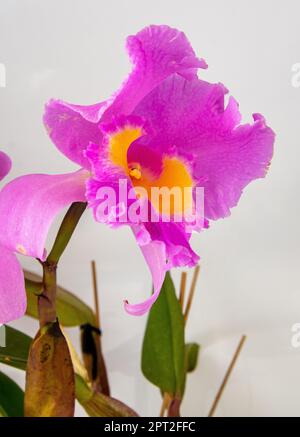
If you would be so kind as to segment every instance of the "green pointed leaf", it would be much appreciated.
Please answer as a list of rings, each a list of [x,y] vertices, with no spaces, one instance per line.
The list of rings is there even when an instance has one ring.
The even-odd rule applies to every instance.
[[[6,326],[6,347],[0,347],[0,362],[14,367],[22,370],[26,369],[28,355],[32,339],[28,336],[17,330],[11,327]]]
[[[194,371],[197,366],[200,347],[200,345],[196,343],[188,343],[185,345],[187,373],[188,372],[190,372]]]
[[[18,385],[6,375],[0,371],[0,417],[1,415],[1,411],[3,416],[16,417],[22,417],[24,414],[24,393]]]
[[[8,415],[5,411],[1,406],[0,404],[0,417],[8,417]]]
[[[172,395],[181,397],[183,393],[185,382],[185,355],[184,332],[184,319],[181,307],[176,295],[173,283],[170,274],[167,273],[158,299],[151,309],[149,315],[144,338],[142,353],[142,370],[144,375],[148,380],[161,389],[162,392],[166,392]]]
[[[91,417],[138,417],[137,413],[126,405],[119,401],[115,399],[100,393],[94,393],[91,389],[82,378],[77,374],[75,379],[76,383],[76,397],[79,402],[83,407],[87,413]]]
[[[59,286],[57,288],[57,298],[56,305],[59,322],[64,326],[69,327],[77,326],[88,323],[95,327],[95,316],[91,308],[76,296],[70,292]],[[34,318],[38,318],[38,296],[33,291],[35,283],[39,284],[42,280],[40,276],[28,271],[24,271],[26,281],[27,303],[27,309],[26,314]]]

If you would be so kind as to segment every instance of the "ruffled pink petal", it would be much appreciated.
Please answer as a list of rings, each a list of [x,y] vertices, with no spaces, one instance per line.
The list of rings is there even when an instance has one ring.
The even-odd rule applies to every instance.
[[[23,272],[19,263],[15,255],[10,251],[2,247],[0,249],[0,324],[4,324],[23,316],[26,310],[26,297]]]
[[[87,198],[89,207],[93,210],[94,217],[96,221],[112,225],[114,226],[120,224],[131,223],[128,214],[128,210],[131,204],[137,200],[133,188],[132,183],[126,172],[126,168],[115,164],[110,157],[110,137],[127,127],[140,128],[142,133],[145,130],[144,121],[138,117],[128,116],[122,116],[120,117],[115,117],[113,122],[100,125],[103,136],[101,144],[90,143],[87,148],[85,155],[89,161],[91,169],[91,176],[87,182],[86,198]],[[115,202],[106,202],[107,207],[103,210],[103,204],[104,196],[107,197],[115,198]],[[114,196],[109,196],[110,191],[113,191]],[[120,147],[124,146],[124,144],[120,144]],[[125,148],[125,157],[126,155],[126,146]]]
[[[87,106],[75,105],[59,100],[52,100],[45,106],[44,124],[51,139],[58,149],[70,159],[85,168],[89,168],[89,164],[83,153],[90,142],[100,144],[102,135],[98,128],[99,121],[110,122],[114,116],[118,116],[122,114],[129,115],[139,101],[164,79],[175,73],[190,79],[195,77],[197,69],[207,67],[204,61],[197,58],[184,33],[166,26],[152,26],[146,28],[135,35],[127,38],[127,51],[134,66],[132,71],[118,92],[105,102]]]
[[[141,303],[137,304],[130,304],[125,300],[125,308],[127,312],[133,315],[142,315],[148,312],[158,297],[163,283],[166,271],[176,267],[191,267],[196,265],[200,259],[191,248],[188,241],[190,236],[184,230],[183,225],[175,223],[152,223],[148,222],[137,226],[132,226],[133,231],[142,252],[147,263],[152,276],[153,286],[153,293],[148,299]]]
[[[2,180],[9,172],[11,168],[12,164],[10,158],[4,152],[0,151],[0,180]]]
[[[85,182],[88,176],[88,171],[81,170],[73,173],[58,175],[36,174],[29,175],[17,178],[5,186],[0,193],[0,245],[12,251],[16,251],[23,254],[44,260],[46,255],[45,252],[45,244],[47,235],[50,227],[54,219],[60,210],[74,202],[79,201],[86,201],[85,196]]]
[[[230,209],[238,204],[244,188],[252,181],[256,179],[265,177],[269,167],[273,154],[273,147],[275,139],[275,134],[266,124],[264,119],[260,114],[253,115],[254,123],[237,127],[224,141],[220,138],[211,143],[211,147],[207,147],[207,152],[205,157],[197,162],[194,172],[197,178],[206,178],[204,183],[205,193],[205,214],[208,219],[216,219],[230,215]]]
[[[87,149],[86,154],[90,162],[92,171],[92,176],[87,179],[86,186],[86,198],[88,202],[88,206],[92,209],[93,215],[96,221],[110,225],[115,226],[129,223],[127,214],[128,206],[137,199],[129,199],[129,192],[132,188],[131,182],[123,170],[123,169],[112,164],[97,144],[90,143]]]
[[[151,307],[158,297],[162,286],[167,268],[167,260],[164,242],[156,241],[149,241],[146,233],[139,227],[133,226],[132,228],[148,266],[152,276],[153,286],[153,294],[146,301],[136,304],[131,304],[126,300],[124,303],[125,309],[129,314],[137,316],[143,315],[149,311]]]
[[[105,113],[103,118],[106,120],[114,114],[130,114],[141,99],[143,98],[162,81],[172,74],[177,73],[189,79],[196,78],[196,73],[198,68],[207,68],[205,61],[197,58],[189,42],[184,33],[165,25],[152,25],[145,28],[133,36],[127,37],[127,48],[128,54],[133,65],[133,69],[121,88],[111,100],[111,104]]]
[[[102,114],[106,103],[100,103],[95,105],[87,106],[74,105],[58,100],[50,100],[46,106],[43,120],[47,131],[51,139],[58,149],[71,160],[75,162],[84,168],[89,168],[89,163],[87,159],[84,155],[84,151],[90,142],[100,143],[102,136],[98,126]]]
[[[149,239],[152,241],[157,241],[162,242],[165,246],[165,253],[166,251],[168,269],[171,269],[175,267],[194,267],[199,261],[199,257],[192,249],[189,242],[191,234],[186,231],[185,223],[167,222],[160,222],[156,223],[148,222],[144,224],[145,229],[149,234]]]
[[[224,95],[228,92],[222,84],[212,84],[196,79],[189,82],[177,75],[167,79],[148,95],[135,109],[134,114],[146,118],[155,134],[143,139],[143,143],[153,147],[159,147],[161,151],[169,155],[178,154],[188,161],[192,169],[192,174],[194,182],[205,189],[205,217],[209,219],[216,219],[230,215],[230,209],[236,205],[245,186],[253,180],[265,176],[273,153],[273,147],[275,136],[273,132],[266,124],[263,117],[255,114],[253,124],[239,125],[241,118],[236,100],[230,98],[227,107],[224,107]]]

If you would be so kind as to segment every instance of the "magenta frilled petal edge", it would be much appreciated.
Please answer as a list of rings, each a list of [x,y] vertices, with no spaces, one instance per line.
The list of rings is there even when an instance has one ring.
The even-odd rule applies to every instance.
[[[129,200],[129,193],[132,188],[131,182],[122,169],[114,165],[111,165],[105,154],[99,151],[99,146],[91,142],[87,149],[86,154],[91,164],[91,169],[94,176],[88,179],[86,185],[86,198],[96,221],[107,224],[113,227],[116,227],[116,218],[118,218],[119,224],[129,224],[127,217],[127,208],[135,199]],[[114,200],[111,204],[105,200],[105,197],[112,193],[114,196]],[[126,196],[126,205],[124,202],[124,196]]]
[[[236,101],[231,97],[226,107],[224,107],[224,97],[227,92],[226,88],[220,84],[211,84],[197,79],[188,81],[175,74],[163,82],[144,98],[136,108],[133,114],[146,119],[154,133],[142,139],[143,143],[153,148],[159,147],[160,151],[169,155],[176,154],[189,162],[192,175],[196,185],[204,187],[205,215],[206,219],[216,219],[230,215],[230,208],[236,206],[243,190],[251,181],[265,176],[272,157],[275,134],[267,125],[263,117],[258,114],[253,114],[254,124],[239,125],[241,118]]]
[[[159,241],[153,241],[149,240],[147,235],[145,236],[144,230],[137,226],[132,226],[132,229],[152,276],[153,286],[153,293],[146,301],[136,304],[130,304],[127,300],[124,302],[125,310],[132,315],[139,316],[147,313],[158,297],[164,280],[165,274],[168,268],[167,265],[167,258],[165,245]]]
[[[85,201],[85,182],[89,172],[82,170],[73,173],[58,175],[34,174],[20,177],[7,184],[0,193],[0,244],[9,250],[44,260],[46,255],[45,248],[45,243],[49,229],[54,219],[61,209],[76,201]]]
[[[0,324],[3,324],[19,318],[23,316],[26,310],[26,297],[23,273],[15,254],[1,246],[0,251]]]
[[[151,307],[158,297],[167,270],[170,270],[175,267],[181,267],[185,266],[190,267],[194,266],[198,263],[199,259],[198,255],[192,250],[189,244],[189,239],[186,234],[183,227],[179,224],[173,223],[149,223],[141,225],[131,225],[132,229],[152,276],[153,288],[153,293],[149,298],[142,302],[137,304],[130,304],[125,300],[125,309],[129,314],[138,316],[146,313]]]
[[[168,77],[176,73],[181,75],[189,79],[197,77],[197,68],[206,68],[207,66],[204,60],[197,58],[194,51],[184,33],[178,30],[165,25],[152,25],[142,30],[135,35],[128,37],[126,47],[131,61],[134,67],[132,71],[119,90],[111,99],[111,103],[104,115],[105,122],[108,117],[115,114],[123,114],[127,115],[131,113],[139,101],[161,82]]]
[[[0,180],[1,180],[8,174],[10,170],[12,165],[11,160],[7,154],[1,151],[0,152]]]
[[[134,36],[129,36],[127,40],[127,50],[133,66],[132,71],[119,90],[107,101],[88,106],[75,105],[59,100],[52,100],[45,106],[44,123],[50,137],[59,150],[70,159],[85,168],[89,168],[89,164],[83,153],[90,142],[100,143],[101,135],[98,125],[100,121],[110,122],[113,116],[122,114],[126,115],[130,114],[140,100],[162,81],[172,74],[177,73],[187,78],[195,78],[197,68],[206,68],[205,62],[197,58],[191,46],[184,33],[164,25],[158,26],[152,25],[142,30]]]

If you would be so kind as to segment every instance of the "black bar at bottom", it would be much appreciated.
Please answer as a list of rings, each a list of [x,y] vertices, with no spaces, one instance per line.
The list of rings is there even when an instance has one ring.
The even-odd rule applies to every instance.
[[[295,426],[295,422],[300,418],[190,418],[175,418],[177,419],[165,418],[57,418],[1,418],[0,423],[0,437],[4,436],[4,432],[13,433],[19,432],[24,433],[34,431],[44,432],[49,433],[62,432],[72,433],[72,437],[78,434],[88,437],[91,431],[100,432],[121,432],[127,435],[134,435],[144,432],[150,433],[153,432],[195,432],[193,433],[217,432],[222,433],[226,431],[239,435],[250,435],[253,437],[253,433],[258,431],[262,432],[264,427],[269,435],[274,425],[277,434],[279,431],[286,433],[289,425]]]

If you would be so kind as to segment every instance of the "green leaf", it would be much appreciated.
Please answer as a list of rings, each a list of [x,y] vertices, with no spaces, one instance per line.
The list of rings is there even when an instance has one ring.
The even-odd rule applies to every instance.
[[[75,380],[76,393],[76,397],[79,402],[83,407],[89,416],[94,417],[138,417],[137,413],[126,405],[119,401],[115,399],[100,393],[94,393],[91,389],[82,378],[78,375],[76,375]]]
[[[0,347],[0,362],[14,367],[22,370],[26,369],[28,355],[32,339],[28,336],[13,328],[6,325],[6,347]]]
[[[0,395],[0,414],[11,417],[22,417],[24,414],[24,393],[18,385],[6,375],[0,371],[0,388],[1,386]]]
[[[57,288],[57,298],[56,305],[59,322],[64,326],[69,327],[77,326],[88,323],[95,327],[95,315],[90,307],[72,293],[59,286]],[[38,284],[43,280],[40,276],[28,271],[24,271],[26,282],[27,302],[27,309],[26,314],[34,318],[38,318],[38,296],[32,292],[34,282]]]
[[[7,413],[5,411],[1,406],[0,404],[0,417],[8,417]]]
[[[144,375],[148,380],[161,389],[162,392],[166,392],[174,396],[182,396],[184,389],[186,372],[185,367],[184,321],[181,307],[176,295],[173,283],[170,274],[167,273],[158,299],[150,311],[145,333],[142,352],[142,370]]]
[[[185,345],[186,361],[186,366],[187,372],[191,372],[194,371],[197,366],[200,347],[200,345],[196,343],[188,343]]]

